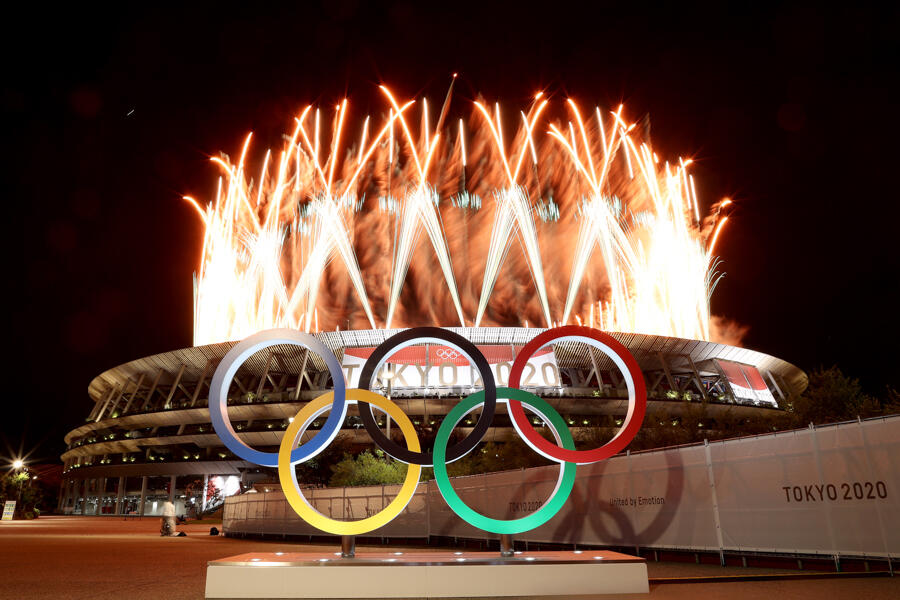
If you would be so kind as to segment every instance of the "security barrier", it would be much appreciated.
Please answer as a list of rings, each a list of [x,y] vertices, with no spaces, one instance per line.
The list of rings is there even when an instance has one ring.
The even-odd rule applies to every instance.
[[[900,415],[819,427],[622,455],[595,464],[578,467],[574,488],[566,505],[547,523],[516,536],[516,540],[686,550],[791,553],[895,558],[900,551]],[[490,517],[509,520],[536,512],[551,495],[558,480],[558,465],[451,479],[455,491],[468,506]],[[433,481],[420,484],[407,507],[392,521],[369,535],[388,537],[423,538],[435,536],[481,539],[497,537],[463,522],[445,503]],[[226,500],[223,527],[227,534],[320,535],[320,531],[296,516],[280,491],[234,496]],[[397,486],[304,489],[305,498],[318,512],[335,519],[358,520],[382,511],[401,488]]]

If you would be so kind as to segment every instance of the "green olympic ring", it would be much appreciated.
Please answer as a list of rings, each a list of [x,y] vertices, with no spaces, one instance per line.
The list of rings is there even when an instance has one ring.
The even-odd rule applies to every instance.
[[[453,488],[448,475],[445,457],[451,432],[465,415],[484,403],[484,391],[479,391],[462,400],[445,417],[438,431],[433,448],[433,468],[435,481],[446,503],[464,521],[477,528],[497,534],[516,534],[533,529],[547,522],[561,509],[573,489],[577,465],[570,462],[561,462],[560,474],[555,488],[549,499],[536,512],[521,518],[509,520],[493,519],[480,514],[465,504]],[[558,444],[569,450],[575,451],[574,441],[565,421],[551,405],[539,397],[521,389],[497,387],[497,398],[516,400],[527,406],[549,424]]]

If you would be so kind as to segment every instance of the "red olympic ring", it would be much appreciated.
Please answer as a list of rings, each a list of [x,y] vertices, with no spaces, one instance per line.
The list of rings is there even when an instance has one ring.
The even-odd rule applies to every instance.
[[[647,395],[645,382],[638,364],[631,353],[623,345],[608,334],[592,328],[576,326],[565,326],[545,331],[526,344],[515,359],[509,378],[509,387],[518,389],[523,370],[529,358],[539,349],[555,340],[562,338],[578,338],[603,352],[620,365],[624,364],[623,374],[632,381],[629,391],[629,406],[625,421],[616,435],[604,445],[592,450],[566,450],[543,438],[531,425],[520,402],[512,399],[508,400],[509,413],[517,431],[534,448],[546,457],[559,462],[571,462],[579,464],[590,464],[609,458],[624,449],[633,439],[640,428],[646,412]]]

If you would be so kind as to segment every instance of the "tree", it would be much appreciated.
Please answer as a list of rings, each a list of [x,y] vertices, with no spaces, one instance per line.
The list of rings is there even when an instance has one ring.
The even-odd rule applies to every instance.
[[[453,477],[527,468],[554,464],[553,462],[536,453],[520,438],[516,437],[505,442],[501,443],[488,442],[480,446],[462,458],[448,465],[448,474]],[[430,471],[426,474],[426,478],[434,477]]]
[[[826,368],[819,368],[809,373],[809,385],[805,392],[793,401],[793,411],[797,417],[799,424],[813,423],[820,424],[850,420],[858,417],[868,417],[882,414],[883,410],[880,402],[865,394],[858,380],[844,375],[837,366]]]
[[[885,396],[882,402],[882,408],[883,414],[888,415],[900,413],[900,392],[891,387],[886,387]]]
[[[203,504],[203,496],[205,493],[206,499],[206,511],[211,513],[214,509],[218,509],[218,505],[221,499],[221,490],[216,487],[213,478],[208,478],[205,491],[203,487],[202,479],[198,478],[186,484],[184,489],[186,498],[192,499],[196,512],[197,518],[201,518],[203,514],[202,510]]]
[[[386,457],[382,451],[376,449],[376,454],[366,451],[354,457],[349,454],[345,455],[344,459],[331,467],[333,473],[328,483],[332,487],[375,485],[390,484],[401,484],[406,476],[407,465]]]
[[[26,469],[19,471],[11,471],[0,477],[0,507],[7,500],[17,500],[16,515],[38,514],[43,498],[43,491],[39,485],[33,485],[32,474]]]
[[[337,464],[346,459],[351,453],[352,446],[349,436],[341,434],[322,451],[313,458],[297,465],[295,469],[298,481],[305,485],[322,486],[328,485]]]

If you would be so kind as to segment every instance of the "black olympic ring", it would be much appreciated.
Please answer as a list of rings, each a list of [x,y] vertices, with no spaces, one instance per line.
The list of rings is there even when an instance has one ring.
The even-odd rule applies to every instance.
[[[392,336],[379,345],[365,363],[360,374],[359,388],[370,391],[372,380],[378,370],[397,346],[405,347],[421,340],[435,340],[444,342],[458,350],[474,364],[481,376],[484,388],[484,406],[480,416],[473,429],[466,438],[447,449],[446,463],[452,462],[464,456],[476,446],[486,435],[494,416],[497,398],[496,383],[487,360],[474,344],[462,336],[451,331],[437,327],[417,327],[403,331]],[[412,451],[393,442],[378,427],[371,407],[367,402],[358,402],[360,416],[366,429],[376,446],[392,457],[408,464],[431,466],[432,462],[430,453]]]

